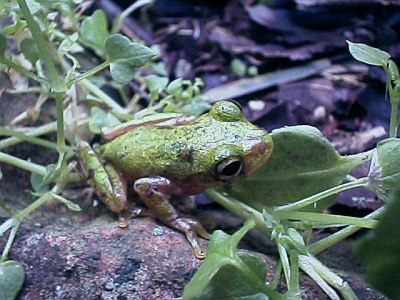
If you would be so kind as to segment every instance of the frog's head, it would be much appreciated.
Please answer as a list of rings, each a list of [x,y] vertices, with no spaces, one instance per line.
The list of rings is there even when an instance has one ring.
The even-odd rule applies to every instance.
[[[213,176],[219,181],[231,181],[246,176],[255,171],[265,163],[272,153],[273,143],[271,136],[264,130],[250,123],[244,116],[241,107],[236,103],[232,101],[219,101],[211,109],[209,115],[214,121],[214,130],[220,132],[216,136],[219,141],[215,141],[217,146],[210,151],[209,155],[211,155],[210,160],[213,161]],[[218,135],[223,136],[222,140]]]

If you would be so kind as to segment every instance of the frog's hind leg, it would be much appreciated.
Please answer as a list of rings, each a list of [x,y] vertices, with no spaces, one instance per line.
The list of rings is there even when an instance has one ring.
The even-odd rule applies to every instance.
[[[97,195],[103,203],[109,207],[109,209],[119,214],[119,227],[125,227],[128,225],[126,208],[127,200],[126,192],[127,188],[127,183],[124,177],[111,165],[102,163],[99,158],[87,142],[80,141],[77,146],[77,150],[81,163],[82,167]]]
[[[209,235],[199,222],[193,219],[186,217],[180,217],[173,206],[169,201],[169,195],[168,191],[173,187],[168,179],[161,177],[149,177],[147,178],[142,178],[136,181],[134,185],[134,189],[145,204],[155,215],[159,219],[165,224],[175,229],[184,233],[194,251],[196,257],[201,258],[205,258],[205,252],[199,244],[197,237],[198,235],[204,238],[208,239]]]

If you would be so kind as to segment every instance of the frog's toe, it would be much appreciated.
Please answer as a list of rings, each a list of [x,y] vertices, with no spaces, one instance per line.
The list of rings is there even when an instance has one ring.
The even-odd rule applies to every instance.
[[[206,253],[205,249],[202,248],[199,243],[198,236],[200,236],[204,238],[209,239],[210,236],[206,230],[202,226],[199,222],[189,218],[179,218],[169,223],[170,226],[184,233],[193,250],[196,257],[200,259],[205,257]]]

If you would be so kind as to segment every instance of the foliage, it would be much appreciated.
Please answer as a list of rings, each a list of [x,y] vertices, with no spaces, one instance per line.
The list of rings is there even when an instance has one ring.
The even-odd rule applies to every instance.
[[[400,267],[400,238],[398,234],[398,217],[400,213],[400,190],[397,186],[390,195],[388,199],[387,209],[382,215],[382,220],[374,231],[370,232],[358,242],[356,250],[362,262],[366,268],[366,279],[375,287],[383,292],[391,299],[400,299],[400,290],[399,286],[400,280],[400,274],[398,270]],[[387,274],[384,276],[381,274]]]

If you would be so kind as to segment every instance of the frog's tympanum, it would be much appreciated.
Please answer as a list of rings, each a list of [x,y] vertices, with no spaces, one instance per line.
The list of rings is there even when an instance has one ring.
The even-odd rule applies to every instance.
[[[78,149],[83,167],[90,176],[91,183],[100,199],[113,211],[122,216],[126,215],[127,193],[127,182],[133,182],[135,192],[156,217],[166,224],[184,233],[198,257],[203,257],[204,253],[198,243],[196,235],[207,238],[208,234],[199,223],[190,218],[179,216],[169,201],[171,195],[181,196],[198,194],[208,188],[223,185],[248,175],[264,164],[272,152],[273,144],[269,134],[246,120],[239,106],[232,101],[220,101],[215,104],[209,112],[195,119],[182,116],[168,119],[160,114],[159,119],[141,123],[123,125],[105,135],[113,139],[101,147],[100,155],[96,155],[86,142],[79,142]]]

